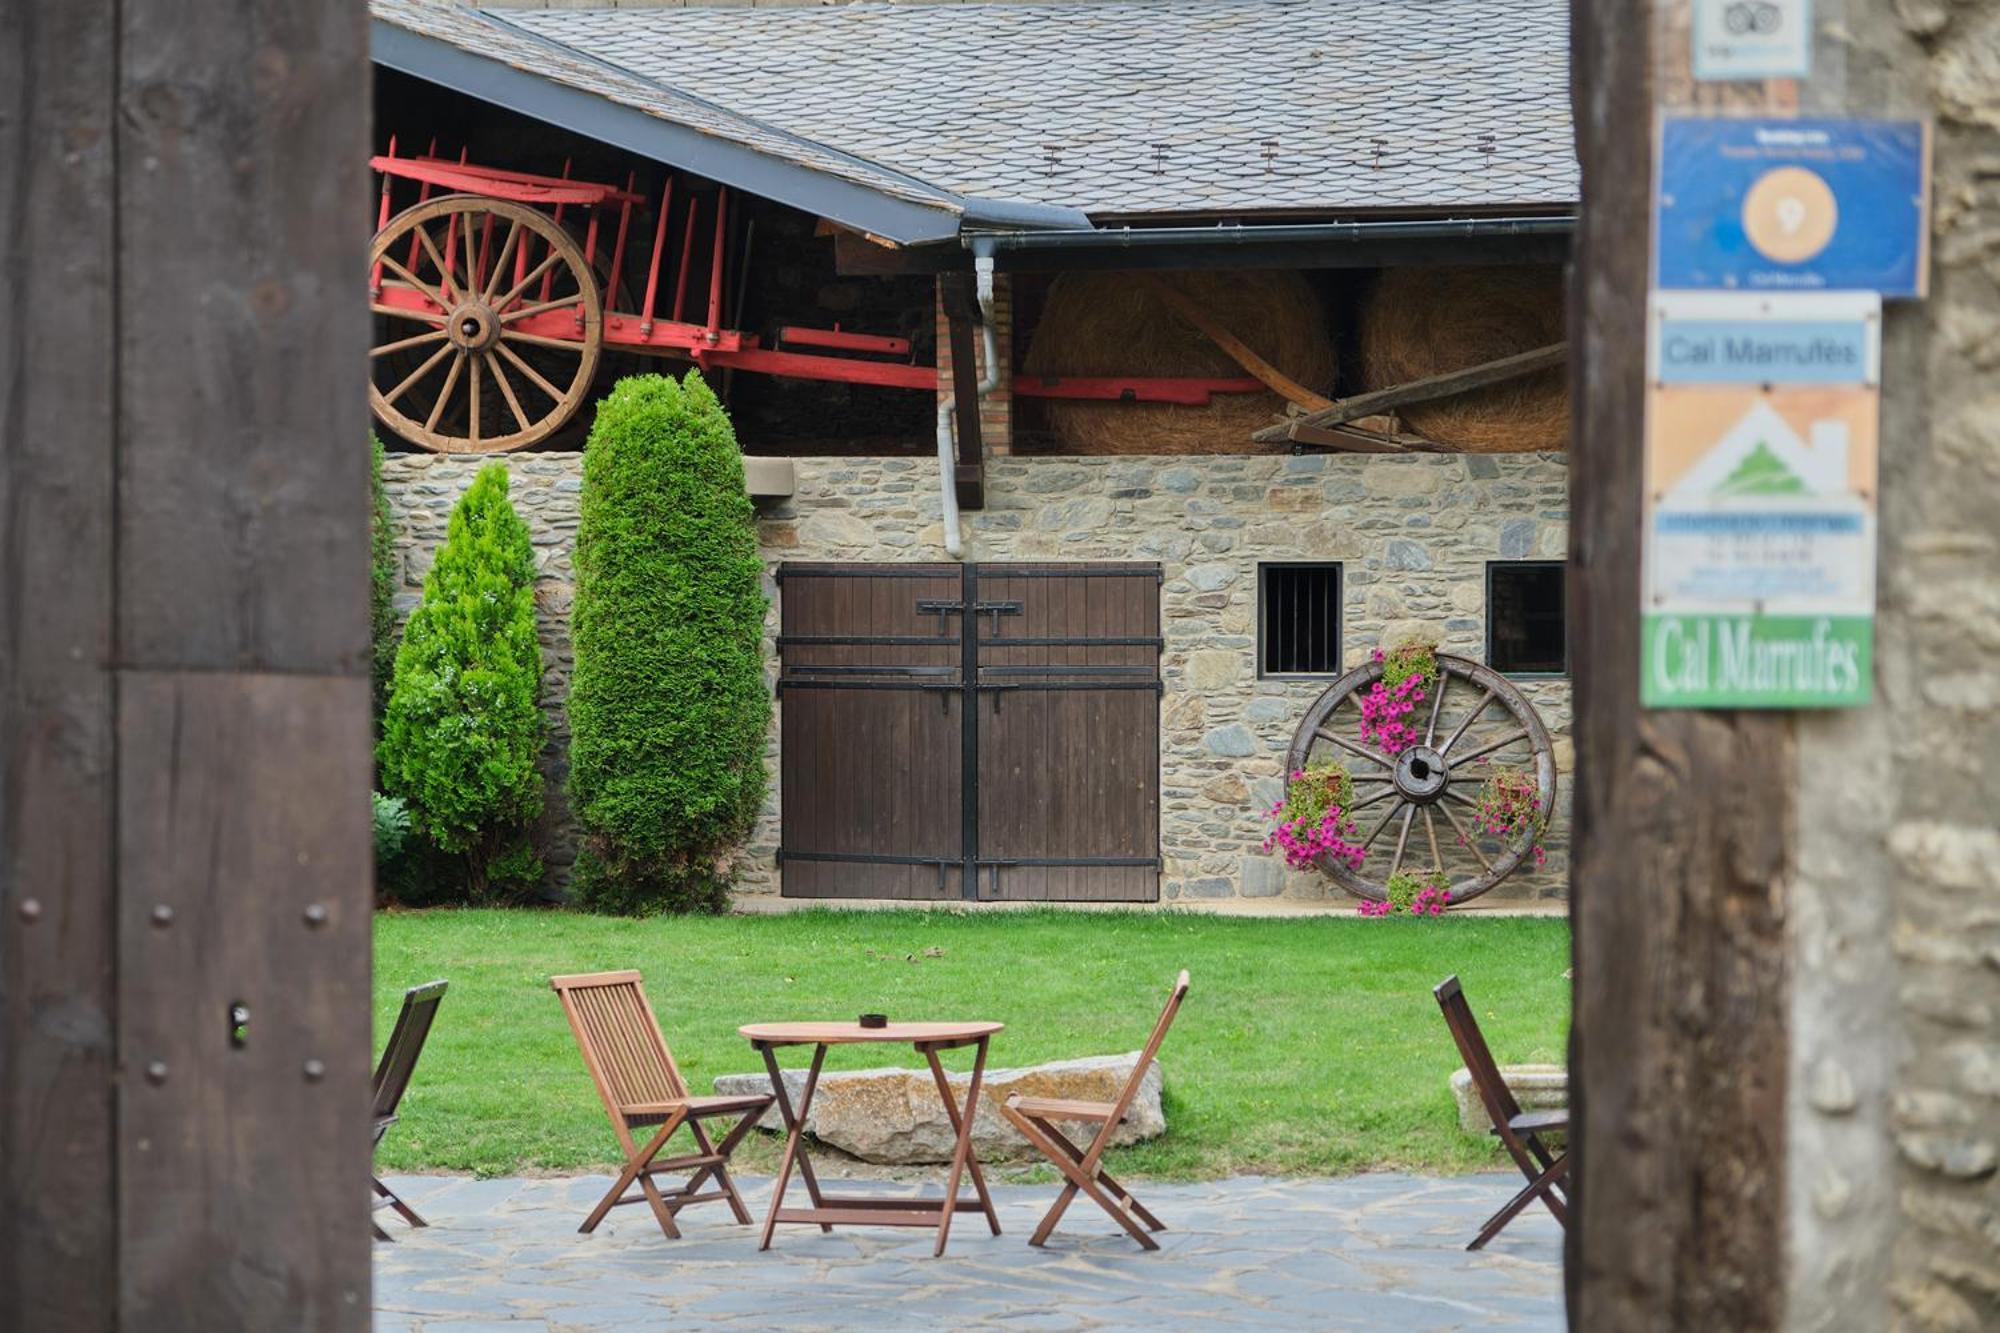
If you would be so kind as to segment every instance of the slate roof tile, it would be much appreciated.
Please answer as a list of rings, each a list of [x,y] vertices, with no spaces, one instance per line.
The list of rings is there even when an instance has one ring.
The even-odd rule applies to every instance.
[[[849,5],[820,8],[569,9],[480,11],[415,0],[372,0],[375,16],[696,128],[910,199],[947,195],[1081,208],[1096,218],[1143,215],[1538,209],[1572,205],[1578,196],[1567,91],[1567,0],[1114,0],[1100,4]]]

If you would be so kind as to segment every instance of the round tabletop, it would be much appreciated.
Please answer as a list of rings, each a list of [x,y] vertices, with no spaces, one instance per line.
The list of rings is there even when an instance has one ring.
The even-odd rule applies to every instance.
[[[739,1033],[751,1042],[765,1045],[820,1044],[825,1045],[882,1042],[903,1043],[966,1042],[990,1036],[1004,1030],[1004,1023],[985,1021],[959,1022],[892,1022],[880,1028],[864,1028],[857,1022],[808,1022],[756,1023],[739,1027]]]

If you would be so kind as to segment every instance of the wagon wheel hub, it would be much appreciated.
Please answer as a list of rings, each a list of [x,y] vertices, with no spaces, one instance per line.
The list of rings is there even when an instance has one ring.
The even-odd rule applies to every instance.
[[[1440,752],[1430,747],[1418,745],[1405,750],[1398,756],[1393,778],[1396,788],[1405,800],[1420,805],[1430,805],[1441,799],[1449,783],[1449,763]]]
[[[448,317],[447,326],[451,341],[457,346],[470,351],[480,351],[497,342],[501,326],[499,319],[491,309],[477,302],[469,302],[455,308]]]

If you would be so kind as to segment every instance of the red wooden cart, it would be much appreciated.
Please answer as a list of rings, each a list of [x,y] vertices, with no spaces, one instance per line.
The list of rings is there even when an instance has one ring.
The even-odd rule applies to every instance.
[[[370,399],[377,418],[400,438],[434,451],[480,453],[516,450],[544,442],[568,422],[591,393],[603,350],[683,359],[704,367],[936,392],[935,367],[913,362],[911,340],[832,329],[783,327],[771,342],[724,324],[724,282],[730,233],[730,191],[724,186],[708,202],[692,192],[677,210],[671,173],[657,202],[642,297],[634,299],[625,287],[632,223],[651,203],[631,188],[487,167],[432,155],[398,156],[392,141],[389,153],[370,160],[381,179],[378,227],[370,258],[369,292],[375,323]],[[1015,383],[1017,395],[1204,404],[1217,392],[1261,392],[1265,385],[1248,377],[1230,379],[1069,378]],[[396,213],[394,197],[401,181],[416,184],[416,202]]]

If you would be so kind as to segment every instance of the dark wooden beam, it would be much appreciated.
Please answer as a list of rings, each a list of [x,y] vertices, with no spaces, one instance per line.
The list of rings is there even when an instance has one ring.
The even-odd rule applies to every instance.
[[[0,1325],[56,1330],[366,1327],[370,1316],[367,1224],[370,868],[365,359],[365,230],[348,224],[367,187],[366,13],[361,5],[253,6],[197,0],[165,8],[91,3],[0,6],[0,262],[0,892]],[[250,1015],[239,1040],[230,1017],[238,1004]]]
[[[1571,890],[1575,982],[1570,1058],[1575,1184],[1565,1266],[1569,1324],[1574,1329],[1774,1329],[1782,1321],[1787,958],[1784,924],[1793,827],[1791,725],[1786,715],[1640,710],[1639,572],[1653,70],[1652,8],[1572,2],[1574,112],[1584,201],[1570,298],[1575,418],[1570,458],[1571,534],[1568,595],[1574,648],[1576,762]]]
[[[983,447],[978,388],[980,373],[977,357],[979,318],[973,275],[968,273],[942,275],[938,283],[948,324],[955,408],[957,461],[955,473],[959,506],[969,510],[984,508]]]
[[[1299,432],[1331,427],[1417,403],[1448,397],[1566,364],[1568,356],[1567,341],[1472,366],[1336,401],[1328,407],[1258,431],[1252,437],[1258,443],[1281,443],[1302,438]]]
[[[114,261],[116,5],[107,0],[58,5],[0,4],[0,231],[0,1309],[0,1323],[23,1329],[109,1330],[117,1318],[115,916],[113,644],[115,431]]]

